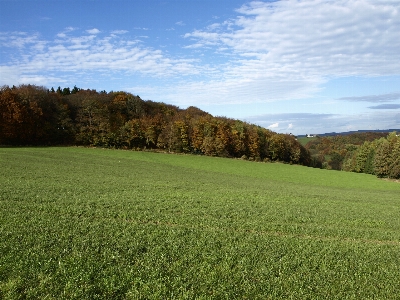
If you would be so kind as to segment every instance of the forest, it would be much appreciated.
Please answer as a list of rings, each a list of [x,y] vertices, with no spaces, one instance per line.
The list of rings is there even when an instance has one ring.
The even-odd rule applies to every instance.
[[[295,164],[310,165],[311,161],[309,152],[291,135],[279,134],[264,128],[238,120],[221,117],[215,117],[195,107],[184,109],[168,104],[142,100],[140,97],[126,92],[109,92],[78,88],[48,89],[44,87],[32,85],[21,85],[17,87],[2,86],[0,90],[0,145],[75,145],[142,150],[158,150],[179,153],[189,153],[213,156],[239,158],[257,161],[278,161]]]
[[[366,132],[364,133],[355,133],[344,136],[339,135],[335,136],[319,137],[308,142],[305,147],[310,153],[313,166],[327,169],[340,170],[352,172],[372,174],[382,178],[387,178],[400,179],[400,137],[394,132],[389,134],[376,132]]]
[[[29,145],[34,146],[67,145],[88,146],[123,149],[163,151],[245,159],[255,161],[277,161],[319,168],[373,174],[379,177],[400,178],[400,138],[394,133],[389,134],[376,132],[356,133],[345,136],[318,137],[302,146],[292,134],[279,134],[262,127],[238,120],[222,117],[216,117],[193,106],[183,109],[173,105],[142,99],[138,96],[122,91],[110,92],[76,88],[48,88],[32,85],[11,86],[0,87],[0,145],[23,146]]]

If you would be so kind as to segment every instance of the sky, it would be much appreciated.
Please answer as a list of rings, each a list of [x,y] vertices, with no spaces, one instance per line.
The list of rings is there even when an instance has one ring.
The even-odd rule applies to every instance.
[[[298,135],[359,130],[400,129],[400,0],[296,0],[266,1],[224,0],[44,0],[0,0],[0,86],[7,85],[33,84],[50,88],[64,87],[129,92],[144,99],[171,104],[184,108],[195,106],[215,116],[223,116],[259,125],[279,133],[292,133]]]

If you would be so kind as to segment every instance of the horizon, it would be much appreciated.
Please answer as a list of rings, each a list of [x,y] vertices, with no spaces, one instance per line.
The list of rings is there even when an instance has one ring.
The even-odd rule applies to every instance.
[[[180,0],[112,1],[72,1],[12,1],[0,0],[0,85],[32,84],[51,88],[76,86],[85,89],[124,91],[140,96],[144,100],[167,103],[183,108],[194,106],[213,115],[241,120],[262,126],[278,133],[291,133],[298,135],[367,130],[385,130],[400,127],[400,1],[325,1],[321,0],[299,1],[256,1],[222,0],[217,2],[209,0],[195,1]]]

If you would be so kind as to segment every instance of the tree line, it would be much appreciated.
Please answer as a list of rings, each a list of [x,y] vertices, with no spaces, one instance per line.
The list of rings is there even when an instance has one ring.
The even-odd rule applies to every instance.
[[[376,132],[367,132],[365,133],[356,133],[345,136],[340,136],[320,137],[309,142],[305,145],[306,149],[310,151],[312,164],[317,167],[329,169],[339,170],[362,173],[372,174],[382,178],[387,178],[400,179],[400,137],[394,132],[389,134]]]
[[[377,175],[378,177],[387,178],[400,179],[400,138],[394,131],[387,136],[370,142],[366,141],[359,147],[353,151],[347,154],[343,162],[343,170],[347,171],[371,174]]]
[[[56,90],[34,85],[21,85],[17,87],[2,86],[0,90],[0,145],[77,145],[129,149],[152,149],[173,152],[190,153],[225,157],[242,158],[258,161],[279,161],[296,164],[311,165],[310,153],[291,135],[279,134],[259,126],[238,120],[222,117],[215,117],[193,106],[183,110],[177,106],[145,100],[136,95],[122,91],[114,92],[99,91],[87,89],[58,87]]]

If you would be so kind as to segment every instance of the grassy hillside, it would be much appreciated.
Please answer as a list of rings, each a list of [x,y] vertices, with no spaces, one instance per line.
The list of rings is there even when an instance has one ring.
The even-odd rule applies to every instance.
[[[300,144],[304,146],[309,142],[313,140],[315,140],[318,138],[314,137],[310,138],[304,137],[298,137],[297,139]]]
[[[371,175],[331,171],[274,163],[268,164],[212,157],[96,149],[61,148],[0,148],[0,299],[35,298],[60,299],[350,299],[396,299],[400,293],[400,218],[400,183],[380,180]]]

